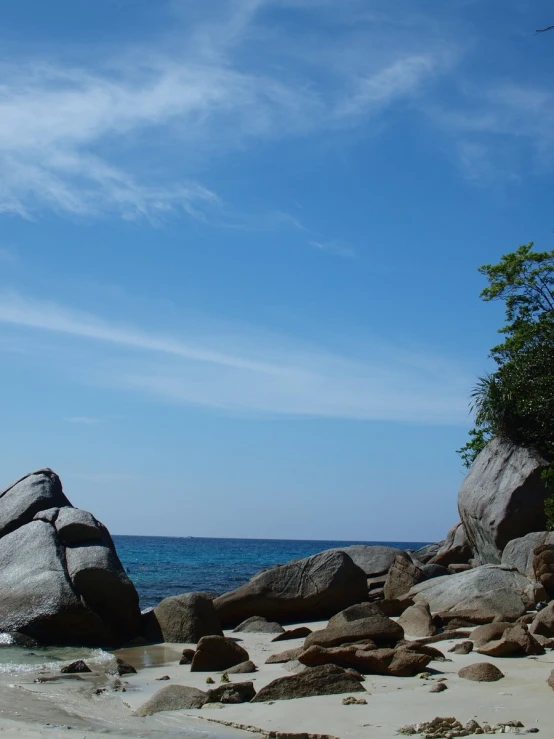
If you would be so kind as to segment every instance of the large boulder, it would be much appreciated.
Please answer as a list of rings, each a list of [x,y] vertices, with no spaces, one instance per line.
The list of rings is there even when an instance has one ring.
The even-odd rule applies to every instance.
[[[208,701],[208,694],[194,687],[178,685],[169,685],[159,690],[145,703],[135,711],[135,716],[146,717],[164,711],[191,709],[199,709]]]
[[[396,556],[394,561],[387,575],[384,587],[384,598],[387,600],[395,600],[408,593],[413,586],[422,582],[428,579],[422,569],[407,559],[401,556]]]
[[[234,627],[249,617],[260,616],[281,622],[290,622],[326,618],[351,605],[367,599],[367,588],[366,575],[344,552],[329,550],[313,556],[269,569],[256,575],[246,584],[215,599],[214,605],[224,627]]]
[[[423,600],[428,603],[432,612],[473,613],[482,623],[485,618],[493,619],[498,616],[502,616],[507,620],[519,618],[529,608],[534,607],[539,592],[536,583],[529,580],[514,568],[503,565],[486,565],[453,575],[433,579],[420,584],[411,589],[409,596],[416,602]]]
[[[359,606],[355,606],[333,617],[325,628],[314,632],[307,637],[304,643],[305,648],[316,645],[326,647],[332,647],[368,639],[378,645],[394,645],[405,636],[402,627],[391,619],[385,616],[376,609],[374,613],[369,609],[376,608],[370,604],[364,604]]]
[[[202,637],[212,635],[223,636],[223,634],[219,620],[211,599],[200,593],[189,593],[165,598],[155,607],[151,616],[159,632],[157,640],[174,643],[197,643]]]
[[[515,567],[529,578],[537,580],[545,589],[550,598],[554,597],[554,532],[533,532],[508,542],[502,554],[502,563]]]
[[[434,635],[437,631],[428,605],[425,601],[421,601],[406,609],[397,622],[403,629],[405,634],[416,637],[429,637]]]
[[[23,478],[0,494],[0,569],[2,576],[0,583],[0,631],[17,631],[36,639],[43,644],[62,644],[85,646],[117,646],[140,635],[140,612],[137,592],[122,567],[107,529],[88,512],[73,508],[64,494],[58,476],[50,470],[40,470]]]
[[[546,530],[544,503],[548,493],[540,474],[548,467],[547,461],[534,451],[497,438],[491,441],[477,457],[463,483],[458,495],[458,508],[475,559],[480,563],[500,564],[502,553],[508,542],[531,532]]]
[[[340,549],[327,551],[341,551],[347,554],[357,566],[361,568],[368,578],[375,578],[379,576],[386,576],[396,557],[401,557],[411,562],[410,556],[403,550],[383,545],[353,545]]]
[[[250,659],[247,651],[232,639],[221,636],[205,636],[200,639],[193,657],[191,665],[191,672],[214,671],[222,671],[242,663]]]
[[[304,669],[301,673],[276,679],[261,689],[251,702],[259,702],[292,699],[315,696],[339,694],[354,692],[365,692],[360,680],[351,673],[335,665],[326,664],[322,666]]]
[[[472,557],[472,550],[462,523],[458,521],[449,531],[442,547],[430,561],[433,564],[441,565],[445,567],[455,564],[467,564]]]
[[[346,669],[353,669],[362,674],[373,674],[403,677],[413,676],[423,671],[432,659],[430,655],[422,653],[412,649],[401,647],[395,649],[385,648],[375,648],[370,645],[350,645],[327,648],[319,646],[310,647],[299,655],[298,659],[301,664],[311,667],[333,664]]]

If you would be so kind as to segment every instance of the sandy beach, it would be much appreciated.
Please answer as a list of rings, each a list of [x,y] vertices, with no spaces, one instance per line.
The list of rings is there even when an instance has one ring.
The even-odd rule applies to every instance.
[[[178,664],[182,648],[189,645],[167,644],[120,650],[117,654],[138,668],[138,674],[122,677],[125,692],[112,690],[113,680],[100,670],[78,678],[36,683],[37,673],[3,676],[0,692],[0,733],[25,738],[62,736],[67,732],[78,739],[107,735],[118,737],[156,737],[160,739],[177,735],[223,738],[275,733],[301,733],[339,737],[392,739],[403,725],[432,720],[435,716],[453,716],[465,723],[470,720],[491,724],[519,720],[525,725],[521,732],[537,728],[542,735],[551,736],[552,692],[546,681],[554,665],[554,653],[550,651],[540,657],[490,658],[473,652],[468,655],[449,654],[448,650],[457,641],[442,641],[435,644],[450,661],[434,661],[429,666],[430,676],[405,678],[368,675],[364,681],[365,692],[355,696],[367,700],[367,705],[342,705],[344,695],[338,695],[261,703],[230,705],[214,704],[195,710],[165,712],[142,719],[133,713],[158,690],[171,683],[206,689],[207,676],[220,683],[221,673],[190,673],[190,666]],[[269,655],[301,645],[302,639],[272,643],[273,634],[225,632],[227,636],[238,639],[260,670],[252,675],[229,675],[231,682],[253,681],[256,691],[274,679],[289,674],[294,664],[264,664]],[[477,662],[493,662],[506,676],[495,683],[476,683],[457,677],[459,668]],[[446,678],[447,690],[440,693],[429,692],[439,678]],[[323,627],[326,621],[304,624],[315,630]],[[95,691],[103,687],[108,689],[98,695]],[[237,727],[248,728],[248,735]],[[170,680],[160,681],[162,676],[169,676]]]

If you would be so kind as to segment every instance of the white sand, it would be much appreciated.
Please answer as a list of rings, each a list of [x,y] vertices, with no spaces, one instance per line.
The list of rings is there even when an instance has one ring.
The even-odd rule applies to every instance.
[[[367,676],[364,683],[367,693],[352,694],[367,699],[367,705],[342,706],[343,695],[280,701],[269,704],[243,704],[164,713],[145,718],[134,717],[132,713],[158,690],[170,684],[190,685],[205,690],[208,674],[219,684],[220,673],[190,673],[190,667],[178,665],[182,647],[196,645],[162,645],[140,649],[121,650],[118,654],[136,666],[147,664],[137,675],[125,676],[126,693],[108,692],[95,696],[93,690],[104,679],[100,676],[74,682],[64,681],[37,685],[28,674],[21,679],[10,678],[12,686],[0,685],[0,734],[28,739],[69,735],[81,739],[105,735],[166,738],[176,734],[207,738],[249,736],[218,724],[256,727],[259,731],[303,732],[364,739],[393,739],[402,725],[430,720],[436,716],[454,716],[464,723],[473,718],[480,723],[519,720],[528,728],[538,727],[542,736],[554,737],[552,722],[554,695],[546,681],[554,665],[554,651],[535,658],[489,658],[478,654],[454,655],[447,651],[456,641],[445,641],[434,644],[453,662],[432,662],[428,669],[435,673],[431,679]],[[231,682],[253,681],[256,691],[275,678],[291,674],[284,664],[264,665],[268,656],[301,645],[303,640],[272,642],[273,634],[229,634],[240,641],[260,670],[252,675],[230,675]],[[459,667],[480,661],[493,662],[504,672],[506,678],[494,683],[476,683],[457,677]],[[449,689],[441,693],[429,693],[430,689],[440,676],[446,677]],[[72,731],[47,727],[46,723],[73,726]],[[325,621],[307,625],[314,629],[324,627]],[[157,681],[162,675],[170,675],[170,681]]]

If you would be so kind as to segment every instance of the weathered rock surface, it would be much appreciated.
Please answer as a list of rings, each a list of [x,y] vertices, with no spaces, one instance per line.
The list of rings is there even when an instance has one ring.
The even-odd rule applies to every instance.
[[[216,612],[212,600],[199,593],[188,593],[165,598],[153,609],[152,616],[155,622],[152,628],[159,630],[158,638],[151,639],[174,643],[197,643],[202,637],[212,635],[223,636],[221,626]]]
[[[288,630],[278,634],[272,641],[273,642],[298,639],[307,637],[313,631],[308,627],[299,627],[294,629]]]
[[[458,673],[459,676],[465,679],[482,682],[491,682],[496,681],[504,677],[504,675],[494,664],[481,662],[466,666],[460,669]]]
[[[386,576],[396,557],[399,556],[407,561],[411,561],[410,556],[403,550],[383,545],[352,545],[343,549],[329,550],[327,551],[341,551],[346,553],[352,560],[355,564],[363,570],[367,578],[377,578],[381,576]]]
[[[244,585],[215,599],[214,604],[223,626],[234,626],[250,616],[259,616],[284,622],[325,618],[342,609],[366,599],[367,595],[366,575],[344,552],[329,550],[313,556],[261,572]]]
[[[432,612],[465,612],[474,611],[477,616],[484,617],[502,615],[515,619],[522,615],[529,607],[533,607],[537,597],[537,586],[518,571],[505,565],[485,565],[454,575],[436,578],[417,585],[410,590],[409,596],[417,602],[423,600],[428,602]]]
[[[466,655],[473,651],[473,641],[464,641],[455,645],[447,651],[450,653]]]
[[[233,640],[229,638],[221,636],[205,636],[200,639],[193,657],[191,665],[191,672],[210,671],[222,671],[249,660],[249,656],[247,651]]]
[[[164,711],[191,709],[199,709],[207,702],[207,693],[193,687],[178,685],[170,685],[162,688],[158,691],[144,704],[136,710],[135,715],[143,717],[148,716]]]
[[[86,663],[82,660],[77,660],[61,668],[60,672],[64,674],[90,673],[91,670]]]
[[[458,521],[449,531],[442,547],[431,560],[431,563],[447,567],[454,564],[467,564],[472,556],[472,550],[462,523]]]
[[[235,704],[249,702],[253,699],[256,693],[252,682],[244,682],[240,683],[234,683],[224,684],[212,689],[208,690],[206,703],[214,703],[219,702],[225,704]]]
[[[451,574],[447,567],[437,564],[429,563],[427,564],[422,564],[420,569],[423,572],[427,579],[431,579],[437,577],[445,576]]]
[[[547,680],[547,684],[554,690],[554,670],[553,670]]]
[[[227,674],[247,674],[252,673],[257,671],[257,666],[250,660],[246,661],[227,669]]]
[[[438,553],[443,547],[446,542],[442,541],[441,542],[425,545],[419,549],[411,552],[410,553],[413,560],[420,562],[424,564],[429,563]]]
[[[479,563],[500,564],[502,552],[509,541],[535,531],[546,531],[544,503],[548,493],[540,474],[549,464],[535,451],[496,438],[491,441],[477,457],[463,483],[458,495],[458,508],[474,556]]]
[[[2,575],[0,586],[0,631],[16,631],[38,640],[42,644],[69,644],[87,646],[116,646],[140,635],[140,613],[137,593],[122,567],[107,529],[89,513],[73,508],[64,494],[58,476],[50,470],[40,470],[26,476],[0,493],[0,568]]]
[[[423,571],[409,560],[407,558],[397,555],[387,575],[384,587],[384,597],[389,600],[393,599],[397,599],[409,592],[412,587],[428,579]]]
[[[345,668],[353,669],[362,674],[374,674],[404,677],[413,676],[423,671],[432,659],[431,656],[415,649],[400,647],[396,649],[378,648],[366,648],[354,645],[329,648],[314,646],[304,651],[298,658],[301,663],[310,667],[332,664]]]
[[[306,649],[302,646],[280,652],[269,656],[266,660],[266,664],[278,664],[285,663],[291,661],[297,660],[298,656]]]
[[[530,579],[535,579],[534,558],[534,549],[539,546],[544,545],[554,546],[554,532],[539,531],[535,531],[514,539],[507,543],[502,553],[502,563],[515,568]]]
[[[479,626],[471,632],[470,637],[476,648],[479,648],[492,641],[501,639],[505,631],[512,628],[513,624],[509,622],[496,622]]]
[[[430,611],[429,606],[426,602],[421,601],[407,609],[398,620],[397,624],[401,626],[406,634],[417,637],[426,637],[433,636],[437,630]]]
[[[182,655],[179,664],[184,665],[191,664],[196,650],[189,648],[183,648]]]
[[[530,633],[544,636],[549,638],[554,637],[554,600],[544,608],[538,612],[529,627]]]
[[[340,694],[354,692],[366,692],[359,680],[352,674],[334,665],[327,665],[304,669],[301,673],[276,679],[261,689],[251,702],[259,702],[292,699],[324,695]]]
[[[237,626],[234,630],[234,632],[257,633],[270,633],[283,634],[285,631],[281,625],[276,622],[267,620],[265,617],[254,616],[247,619]]]
[[[351,616],[358,613],[363,614],[365,609],[359,606],[360,611],[348,609],[330,620],[326,628],[314,632],[307,637],[304,643],[305,647],[315,646],[332,647],[351,642],[368,639],[380,645],[389,645],[394,644],[405,636],[403,630],[399,624],[377,612],[365,617],[350,620]],[[368,608],[371,604],[365,604]]]

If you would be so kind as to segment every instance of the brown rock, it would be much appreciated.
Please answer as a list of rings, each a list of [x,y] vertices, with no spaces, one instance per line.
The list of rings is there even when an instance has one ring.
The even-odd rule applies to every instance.
[[[517,642],[520,648],[520,652],[528,656],[544,654],[544,648],[534,637],[528,630],[524,624],[517,624],[505,631],[503,637],[504,639]]]
[[[189,593],[164,598],[154,609],[151,616],[152,621],[149,626],[151,640],[156,641],[160,640],[172,643],[197,643],[203,636],[214,635],[223,636],[220,623],[211,599],[200,593]],[[160,635],[157,639],[154,632],[156,625],[153,621],[157,623]]]
[[[237,683],[223,684],[215,688],[208,690],[207,695],[206,703],[214,703],[235,704],[249,702],[253,699],[256,693],[252,682]]]
[[[191,664],[196,650],[189,648],[185,648],[182,652],[182,656],[178,664],[185,665]]]
[[[407,609],[398,620],[397,624],[401,626],[406,634],[417,637],[426,637],[433,636],[437,630],[433,622],[433,619],[428,604],[423,601],[421,601]]]
[[[247,651],[231,639],[220,636],[207,636],[201,638],[198,643],[196,651],[192,660],[191,669],[192,672],[204,671],[218,671],[227,669],[248,660],[249,656]]]
[[[554,690],[554,669],[547,680],[548,685]]]
[[[313,646],[301,654],[298,658],[301,663],[311,667],[329,664],[337,665],[346,669],[353,669],[362,674],[374,674],[400,676],[412,676],[422,671],[433,658],[418,651],[405,648],[391,649],[363,649],[352,646],[344,646],[328,648]]]
[[[257,666],[250,660],[246,661],[227,669],[227,674],[245,674],[252,673],[257,671]]]
[[[135,715],[145,717],[163,711],[190,709],[197,709],[203,706],[207,698],[207,694],[197,688],[179,685],[166,686],[155,693],[150,700],[137,709]]]
[[[299,627],[294,629],[283,631],[283,633],[279,633],[276,637],[271,640],[274,642],[304,638],[311,634],[312,630],[307,627]]]
[[[60,672],[66,674],[86,673],[90,673],[91,670],[86,663],[82,660],[77,660],[61,668]]]
[[[430,637],[417,639],[417,643],[425,645],[435,643],[440,641],[458,639],[467,639],[470,635],[470,631],[445,631]]]
[[[484,655],[494,657],[506,657],[520,652],[520,646],[517,641],[509,640],[504,637],[500,639],[491,641],[478,648],[476,651]]]
[[[285,631],[281,625],[276,622],[270,621],[263,617],[258,616],[254,616],[247,619],[240,624],[233,630],[234,632],[261,633],[275,633],[280,635]]]
[[[421,569],[404,557],[396,556],[394,562],[387,575],[384,590],[385,599],[397,599],[409,592],[412,587],[428,579]]]
[[[403,638],[404,634],[402,627],[390,619],[377,612],[372,615],[354,620],[348,620],[359,612],[348,609],[350,613],[346,611],[339,614],[330,620],[326,628],[312,633],[306,639],[304,645],[307,648],[314,645],[329,647],[338,646],[345,643],[358,641],[362,639],[369,639],[380,645],[394,644],[399,640]],[[369,607],[371,604],[363,604]]]
[[[482,682],[491,682],[496,681],[504,677],[504,674],[494,665],[490,663],[475,663],[464,667],[459,670],[458,675],[465,679]]]
[[[529,631],[533,634],[539,634],[546,637],[554,637],[554,601],[552,601],[536,615],[529,627]]]
[[[123,676],[129,674],[136,674],[137,672],[136,668],[124,660],[118,657],[116,660],[116,666],[115,671],[119,676]]]
[[[465,641],[455,645],[447,651],[450,653],[466,655],[470,653],[473,649],[473,641]]]
[[[474,643],[475,648],[479,648],[492,641],[494,641],[502,638],[506,630],[512,628],[513,624],[508,622],[496,622],[490,624],[479,626],[470,633],[470,638]]]
[[[414,601],[410,598],[406,597],[399,599],[383,599],[376,604],[385,616],[390,617],[398,617],[402,615],[406,609],[414,604]]]
[[[292,699],[306,697],[356,692],[365,692],[359,680],[349,673],[337,666],[328,664],[320,667],[307,668],[297,675],[286,676],[273,681],[261,689],[251,702],[257,702]]]
[[[441,682],[437,682],[439,683],[434,684],[430,690],[429,692],[433,693],[437,693],[442,692],[448,689],[448,687],[445,683]]]
[[[268,657],[265,663],[268,664],[278,664],[287,662],[298,659],[299,655],[304,651],[304,647],[297,647],[297,648],[286,650],[282,652],[272,655]]]
[[[447,567],[454,564],[466,564],[472,556],[471,548],[462,523],[460,521],[450,529],[444,542],[442,547],[436,555],[431,559],[431,563],[441,565]]]

